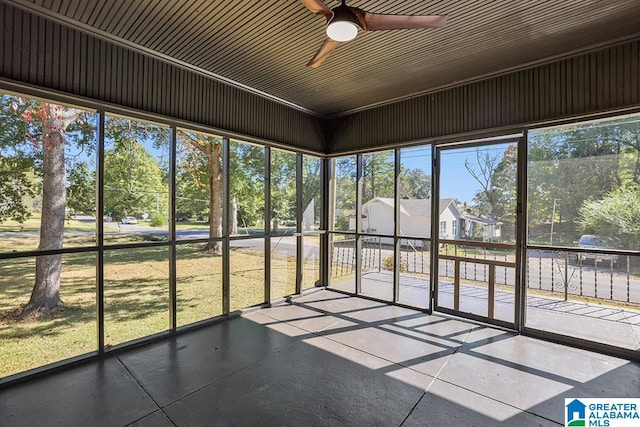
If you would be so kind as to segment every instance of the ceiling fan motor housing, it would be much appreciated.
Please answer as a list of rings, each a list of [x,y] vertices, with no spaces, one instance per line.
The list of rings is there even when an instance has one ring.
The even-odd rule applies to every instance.
[[[332,16],[327,21],[327,34],[330,39],[340,42],[343,42],[351,40],[357,36],[358,29],[362,27],[357,17],[352,8],[344,5],[341,5],[332,9]]]

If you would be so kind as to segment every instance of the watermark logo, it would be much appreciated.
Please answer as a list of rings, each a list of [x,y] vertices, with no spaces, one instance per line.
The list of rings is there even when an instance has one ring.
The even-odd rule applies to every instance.
[[[565,426],[595,427],[623,427],[640,426],[640,398],[604,398],[600,399],[592,398],[567,398],[565,401]]]

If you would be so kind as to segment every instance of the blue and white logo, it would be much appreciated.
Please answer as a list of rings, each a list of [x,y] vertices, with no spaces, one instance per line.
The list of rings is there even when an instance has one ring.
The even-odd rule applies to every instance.
[[[604,398],[600,399],[590,398],[567,398],[565,401],[565,426],[570,427],[580,426],[593,427],[623,427],[640,426],[640,398]]]

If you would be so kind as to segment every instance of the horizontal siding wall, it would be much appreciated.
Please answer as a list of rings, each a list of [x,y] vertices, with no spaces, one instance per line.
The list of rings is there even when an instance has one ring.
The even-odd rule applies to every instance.
[[[0,3],[0,77],[43,88],[56,90],[98,101],[170,117],[291,146],[296,148],[324,152],[322,121],[306,113],[196,73],[110,43],[106,41]]]
[[[559,120],[621,108],[640,106],[640,41],[637,40],[531,68],[498,76],[341,117],[331,120],[330,126],[332,130],[328,144],[330,154],[382,147],[391,144],[482,131],[513,126],[525,126],[546,121]]]

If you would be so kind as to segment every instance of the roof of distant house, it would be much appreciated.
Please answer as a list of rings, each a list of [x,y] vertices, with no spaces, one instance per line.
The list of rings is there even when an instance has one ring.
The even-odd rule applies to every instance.
[[[431,199],[400,199],[400,211],[410,217],[419,216],[431,217]],[[439,213],[442,214],[452,202],[455,209],[461,212],[452,198],[444,198],[439,200]],[[394,199],[390,198],[376,197],[365,203],[364,205],[366,205],[376,201],[386,204],[393,208],[394,206]]]

